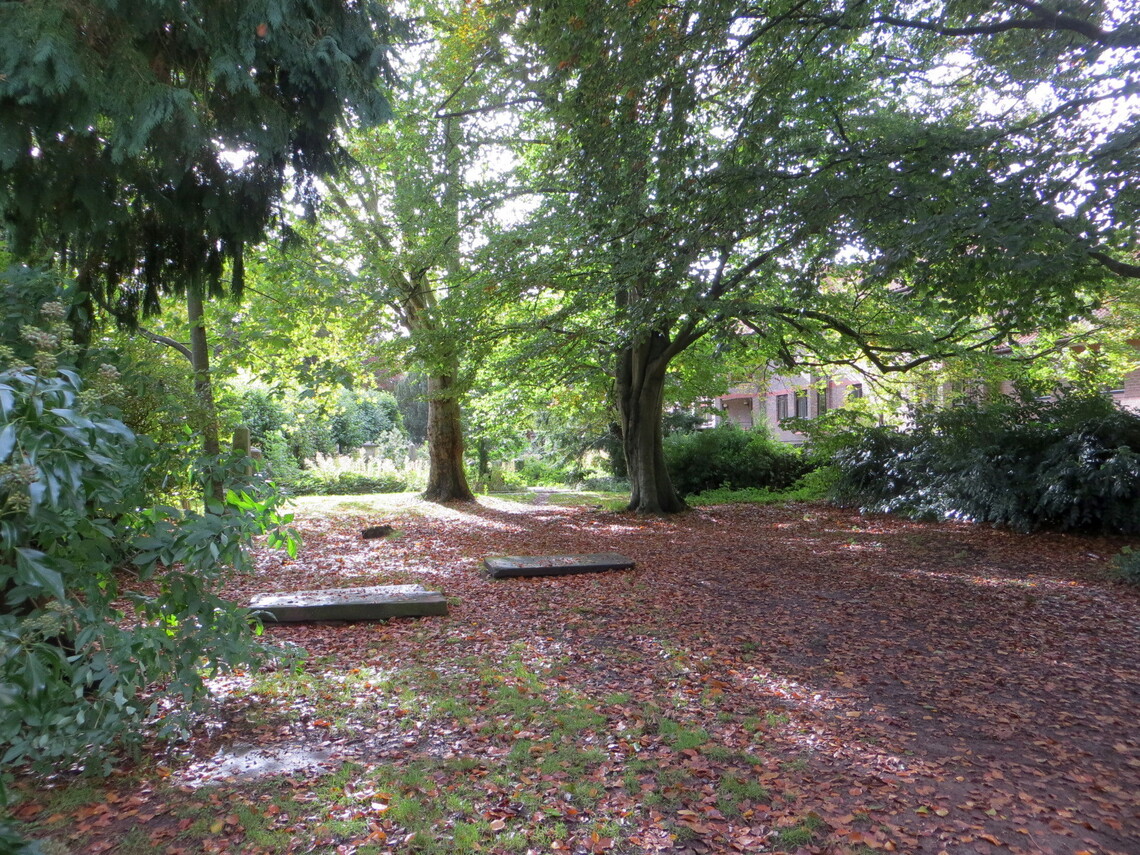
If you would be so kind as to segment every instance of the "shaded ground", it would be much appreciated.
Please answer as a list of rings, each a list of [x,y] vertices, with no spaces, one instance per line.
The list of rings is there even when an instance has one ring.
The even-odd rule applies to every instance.
[[[233,597],[268,591],[415,581],[453,597],[450,617],[374,624],[266,627],[271,642],[301,644],[310,654],[303,671],[232,678],[217,684],[225,694],[218,718],[194,745],[195,756],[172,757],[70,801],[28,793],[17,813],[68,851],[414,852],[689,852],[1138,853],[1140,845],[1140,595],[1105,582],[1106,561],[1122,542],[1060,535],[1025,536],[960,524],[916,524],[817,506],[719,506],[661,520],[587,509],[485,500],[482,505],[402,508],[388,515],[308,517],[301,523],[307,546],[296,561],[265,551],[256,576],[236,580]],[[634,571],[562,578],[491,580],[478,567],[483,555],[619,551],[638,562]],[[234,752],[274,771],[274,751],[291,774],[273,779],[236,773]],[[360,540],[360,527],[392,522],[398,534],[381,542]]]

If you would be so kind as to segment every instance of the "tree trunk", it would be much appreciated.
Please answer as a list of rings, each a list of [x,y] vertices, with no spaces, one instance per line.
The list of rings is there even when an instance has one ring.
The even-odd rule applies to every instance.
[[[643,513],[674,513],[685,509],[686,505],[674,489],[664,461],[662,420],[665,378],[669,360],[667,338],[655,333],[642,342],[624,349],[619,355],[616,389],[621,419],[623,447],[631,486],[631,498],[627,509]]]
[[[428,415],[427,442],[429,454],[429,480],[423,499],[436,502],[461,501],[474,501],[474,496],[467,482],[463,464],[463,439],[459,402],[452,390],[454,379],[450,374],[428,377]]]
[[[203,451],[208,456],[215,457],[220,454],[219,431],[210,371],[208,345],[205,328],[203,295],[200,287],[191,285],[187,290],[187,307],[190,329],[190,349],[197,408],[196,426],[202,437]],[[206,499],[212,498],[220,502],[224,496],[224,484],[212,480],[206,486]]]

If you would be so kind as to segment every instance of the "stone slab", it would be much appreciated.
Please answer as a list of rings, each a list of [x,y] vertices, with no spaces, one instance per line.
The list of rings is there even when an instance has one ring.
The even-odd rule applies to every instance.
[[[594,554],[583,554],[543,556],[515,556],[485,557],[484,565],[490,575],[495,579],[503,578],[537,576],[556,576],[630,569],[636,564],[631,558],[615,553],[596,553]]]
[[[444,595],[438,592],[428,591],[419,585],[390,585],[334,589],[299,591],[290,593],[261,595],[252,599],[249,606],[252,610],[267,613],[262,618],[267,622],[296,622],[330,620],[376,620],[397,617],[446,615],[448,611]]]

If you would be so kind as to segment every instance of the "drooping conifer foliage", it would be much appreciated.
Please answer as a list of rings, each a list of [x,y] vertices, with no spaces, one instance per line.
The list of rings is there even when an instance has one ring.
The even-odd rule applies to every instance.
[[[47,0],[0,4],[0,212],[17,254],[61,257],[78,270],[81,285],[124,320],[155,309],[163,290],[221,290],[226,261],[232,261],[234,290],[242,287],[242,247],[263,237],[290,176],[309,195],[313,177],[333,168],[340,154],[334,129],[349,115],[364,123],[384,119],[388,106],[375,84],[386,72],[390,22],[384,8],[370,0],[133,0]]]

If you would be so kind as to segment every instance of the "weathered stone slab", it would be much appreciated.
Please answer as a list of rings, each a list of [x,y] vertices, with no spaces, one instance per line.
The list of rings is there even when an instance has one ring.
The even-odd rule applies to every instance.
[[[391,585],[303,591],[281,594],[268,594],[253,598],[250,603],[251,610],[269,613],[262,618],[267,622],[297,622],[327,620],[375,620],[395,617],[445,615],[448,611],[444,595],[438,592],[428,591],[419,585]]]
[[[635,562],[628,557],[615,553],[598,553],[592,554],[557,555],[553,556],[514,556],[488,557],[484,559],[484,566],[493,578],[503,578],[533,576],[557,576],[627,569],[633,568]]]

